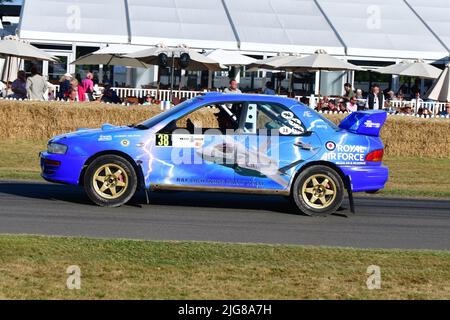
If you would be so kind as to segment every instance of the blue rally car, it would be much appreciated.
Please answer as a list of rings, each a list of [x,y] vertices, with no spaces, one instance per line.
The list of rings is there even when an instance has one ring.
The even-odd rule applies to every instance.
[[[90,199],[100,206],[116,207],[124,204],[130,200],[138,189],[155,191],[166,190],[207,191],[282,195],[290,197],[301,212],[308,215],[325,215],[333,213],[341,206],[345,192],[373,192],[383,188],[388,178],[388,170],[382,163],[384,146],[378,135],[386,119],[386,113],[382,111],[362,111],[352,113],[337,126],[317,112],[293,99],[263,95],[209,93],[187,101],[142,123],[126,126],[103,125],[101,129],[83,129],[55,137],[49,141],[47,151],[41,153],[42,177],[49,181],[83,186]]]

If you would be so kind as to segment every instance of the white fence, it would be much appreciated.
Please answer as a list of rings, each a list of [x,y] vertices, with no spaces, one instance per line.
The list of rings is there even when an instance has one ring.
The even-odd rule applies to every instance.
[[[164,89],[159,90],[155,89],[127,88],[117,87],[113,87],[118,96],[122,99],[129,97],[143,98],[149,95],[160,101],[168,101],[170,98],[170,90]],[[407,101],[395,101],[390,101],[390,107],[394,110],[406,107],[411,107],[415,114],[418,112],[420,108],[427,109],[433,114],[436,115],[445,110],[446,103],[436,102],[425,102],[421,101],[417,104],[417,100]],[[182,99],[190,99],[204,93],[201,91],[195,91],[173,90],[173,96]],[[318,96],[295,96],[295,100],[299,101],[303,98],[306,98],[310,100],[310,104],[313,108],[317,105],[320,99]],[[55,97],[56,97],[59,88],[58,84],[51,89]],[[100,91],[104,89],[99,86]]]

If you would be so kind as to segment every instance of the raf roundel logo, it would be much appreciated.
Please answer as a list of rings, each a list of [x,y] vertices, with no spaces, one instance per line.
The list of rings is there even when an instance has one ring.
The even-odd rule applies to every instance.
[[[336,144],[334,142],[330,141],[329,140],[326,144],[326,149],[330,151],[334,151],[336,147]]]

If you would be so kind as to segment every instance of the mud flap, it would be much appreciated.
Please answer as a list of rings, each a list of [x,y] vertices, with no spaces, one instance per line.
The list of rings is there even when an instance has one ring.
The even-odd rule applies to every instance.
[[[354,203],[353,193],[352,191],[351,180],[350,176],[346,176],[345,181],[345,187],[347,191],[350,206],[350,210],[352,214],[356,214]]]

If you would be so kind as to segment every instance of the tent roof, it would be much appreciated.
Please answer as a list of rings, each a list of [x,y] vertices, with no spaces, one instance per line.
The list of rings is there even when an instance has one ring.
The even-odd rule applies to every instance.
[[[318,48],[322,48],[333,54],[345,54],[343,46],[313,0],[225,0],[226,4],[239,38],[241,50],[275,52],[300,52],[306,54],[313,54]]]
[[[408,0],[408,2],[419,15],[432,30],[439,38],[447,48],[447,50],[450,50],[450,22],[448,18],[450,15],[450,1],[446,0]]]
[[[192,48],[238,50],[252,52],[313,54],[316,49],[323,49],[332,55],[346,55],[372,58],[437,60],[448,57],[450,44],[450,22],[446,21],[450,13],[450,4],[448,0],[207,0],[112,0],[107,2],[102,0],[25,0],[19,30],[20,38],[36,41],[86,42],[154,46],[160,43],[170,46],[186,45]]]
[[[103,43],[128,43],[128,36],[127,21],[124,1],[116,0],[108,1],[106,5],[104,0],[25,0],[19,30],[20,37],[26,39],[40,40],[92,42]]]
[[[347,55],[360,56],[371,56],[391,58],[405,58],[440,59],[448,55],[448,51],[440,43],[432,33],[403,0],[318,0],[318,2],[343,40],[347,47]]]
[[[177,46],[183,44],[192,47],[210,49],[220,48],[227,49],[238,49],[235,37],[221,0],[186,0],[182,1],[178,0],[129,0],[129,9],[131,40],[131,44],[136,44],[145,45],[163,43],[168,46]]]

